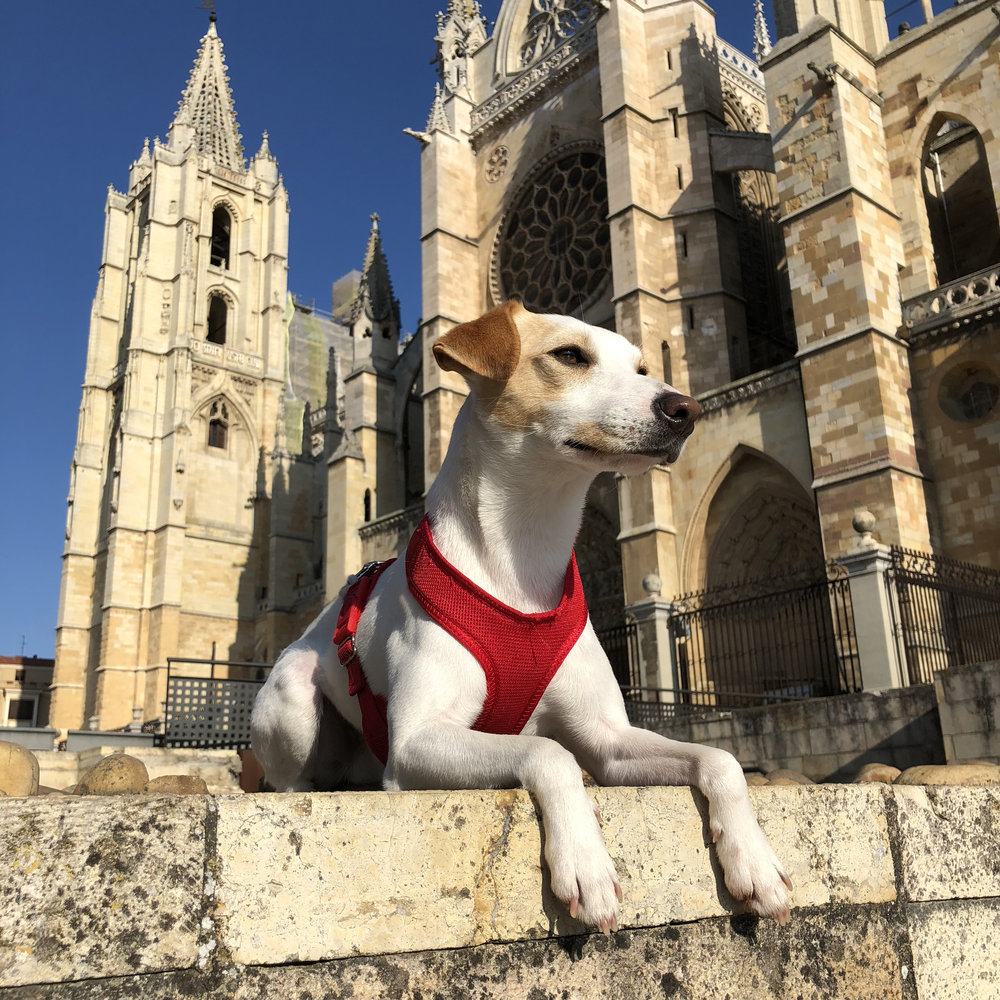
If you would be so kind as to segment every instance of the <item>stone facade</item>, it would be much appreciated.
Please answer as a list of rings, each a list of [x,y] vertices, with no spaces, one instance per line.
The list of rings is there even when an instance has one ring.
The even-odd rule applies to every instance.
[[[441,19],[450,40],[466,32],[459,68],[442,75],[422,141],[424,313],[434,335],[509,296],[543,312],[554,304],[591,322],[611,325],[642,347],[651,366],[680,389],[697,395],[707,412],[680,463],[619,484],[619,540],[625,601],[636,620],[653,620],[644,605],[687,592],[783,574],[846,556],[854,542],[853,516],[861,508],[874,513],[878,541],[997,567],[1000,541],[988,512],[1000,501],[997,406],[1000,383],[996,321],[1000,163],[991,111],[997,91],[995,16],[986,2],[968,3],[890,41],[882,5],[857,2],[816,7],[787,0],[774,5],[779,38],[773,48],[758,4],[753,59],[717,37],[712,12],[696,2],[532,3],[507,0],[489,37],[475,3],[451,3]],[[426,383],[427,474],[434,474],[463,388],[436,372]],[[610,250],[610,282],[602,281],[604,238]],[[598,223],[605,188],[608,229],[604,236]],[[598,180],[588,180],[587,156],[600,163]],[[578,198],[563,198],[571,170]],[[660,683],[671,680],[660,651]],[[532,279],[553,274],[554,289]],[[946,295],[924,299],[954,279]]]
[[[0,727],[33,727],[46,725],[49,713],[50,690],[54,661],[46,658],[17,656],[0,656]]]

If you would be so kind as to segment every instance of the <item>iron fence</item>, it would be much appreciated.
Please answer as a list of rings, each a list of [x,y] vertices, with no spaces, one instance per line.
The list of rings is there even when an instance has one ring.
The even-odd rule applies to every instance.
[[[932,682],[934,671],[962,665],[1000,659],[1000,572],[974,564],[893,546],[886,576],[896,635],[904,650],[909,682],[915,684]]]
[[[803,577],[747,583],[734,587],[692,593],[676,600],[670,622],[677,684],[676,703],[705,709],[747,706],[847,693],[862,689],[849,582],[842,567],[831,565],[822,579]]]
[[[210,660],[167,658],[167,684],[162,745],[170,747],[227,748],[245,748],[250,746],[250,719],[255,697],[270,669],[269,664],[235,661],[221,661],[214,658]],[[184,664],[201,674],[180,675],[175,672],[177,664]]]
[[[597,633],[598,638],[609,659],[617,681],[623,689],[637,687],[641,682],[641,676],[637,626],[633,623],[628,623],[603,630]]]

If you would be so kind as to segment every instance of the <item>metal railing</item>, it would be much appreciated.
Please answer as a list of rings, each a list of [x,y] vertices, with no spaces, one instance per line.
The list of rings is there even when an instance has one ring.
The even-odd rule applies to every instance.
[[[637,626],[633,623],[628,623],[603,630],[596,634],[609,659],[617,681],[624,688],[637,687],[641,682],[641,676]]]
[[[892,546],[890,567],[886,574],[896,634],[904,649],[909,683],[932,683],[935,670],[1000,659],[1000,572],[974,564]]]
[[[729,708],[848,693],[862,689],[849,582],[843,569],[831,564],[824,580],[806,576],[746,583],[733,587],[688,594],[676,601],[670,621],[677,681],[676,702],[702,708]]]
[[[169,747],[226,748],[245,748],[250,746],[250,718],[255,698],[272,665],[263,663],[219,660],[214,658],[207,659],[168,658],[166,700],[164,704],[164,731],[161,745]],[[175,667],[183,663],[191,673],[178,674]]]

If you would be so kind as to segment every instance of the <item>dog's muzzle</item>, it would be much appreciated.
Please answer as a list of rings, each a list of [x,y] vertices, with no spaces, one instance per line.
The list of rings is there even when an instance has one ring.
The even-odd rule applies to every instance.
[[[654,401],[654,409],[667,420],[672,429],[680,436],[685,437],[692,432],[694,424],[701,412],[701,406],[695,399],[677,392],[666,392],[657,397]]]

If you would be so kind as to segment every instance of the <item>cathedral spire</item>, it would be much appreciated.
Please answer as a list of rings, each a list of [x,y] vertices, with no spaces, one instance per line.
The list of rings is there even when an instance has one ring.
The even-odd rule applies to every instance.
[[[374,212],[371,216],[371,226],[357,295],[352,310],[352,323],[361,317],[363,311],[372,321],[393,322],[398,327],[400,321],[398,300],[394,297],[392,285],[382,245],[379,223],[380,217]]]
[[[755,59],[758,63],[769,54],[772,46],[764,13],[762,0],[755,0],[754,7],[754,28],[753,32],[754,42],[752,51]]]
[[[213,11],[207,33],[202,37],[199,50],[170,129],[168,144],[173,150],[182,151],[192,145],[199,154],[212,157],[218,165],[241,171],[245,169],[244,156],[221,40],[218,35]]]

